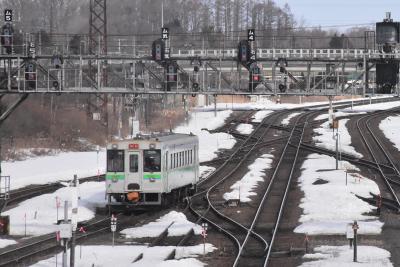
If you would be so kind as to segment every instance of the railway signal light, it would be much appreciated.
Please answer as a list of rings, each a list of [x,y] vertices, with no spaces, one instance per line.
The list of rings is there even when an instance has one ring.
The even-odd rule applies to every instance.
[[[11,25],[12,24],[6,23],[2,28],[1,32],[1,36],[0,41],[2,45],[5,49],[7,54],[11,54],[12,52],[12,47],[13,29]]]
[[[27,83],[29,89],[35,89],[36,87],[36,79],[37,75],[36,70],[36,63],[32,61],[30,61],[26,63],[25,70],[25,79]]]
[[[262,75],[260,67],[255,63],[254,63],[252,64],[251,64],[249,72],[249,91],[253,91],[262,81]]]
[[[158,61],[163,61],[165,58],[165,44],[163,40],[162,39],[158,39],[154,41],[152,45],[152,56],[153,60]]]
[[[60,55],[54,55],[52,58],[52,62],[53,66],[57,69],[60,69],[62,67],[63,61],[63,57]]]
[[[250,62],[250,53],[251,51],[249,42],[247,40],[243,40],[239,42],[238,51],[238,61],[243,64],[247,64],[246,65]]]

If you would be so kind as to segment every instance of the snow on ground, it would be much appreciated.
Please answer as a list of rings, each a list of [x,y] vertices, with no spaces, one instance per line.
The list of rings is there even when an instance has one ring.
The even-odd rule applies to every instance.
[[[322,266],[326,267],[335,266],[341,266],[352,267],[350,266],[374,267],[378,266],[383,267],[389,267],[393,266],[390,260],[390,253],[386,250],[377,247],[371,246],[357,246],[358,253],[357,258],[357,262],[353,262],[353,249],[349,248],[349,246],[319,246],[313,250],[317,253],[311,254],[306,254],[303,259],[313,261],[304,262],[300,267],[317,267]]]
[[[4,212],[3,215],[10,215],[10,233],[13,235],[25,235],[25,216],[26,218],[26,235],[39,235],[54,232],[58,229],[55,224],[57,220],[57,213],[56,196],[58,199],[60,204],[58,210],[58,217],[59,219],[63,218],[64,206],[64,201],[69,200],[69,212],[71,215],[71,199],[72,195],[69,187],[64,187],[50,194],[44,194],[25,201],[21,203],[16,207]],[[88,182],[79,185],[80,196],[78,214],[79,221],[89,220],[95,216],[95,207],[106,205],[104,182]]]
[[[178,236],[185,235],[190,229],[194,230],[195,234],[201,234],[201,227],[198,225],[188,221],[186,217],[182,212],[172,211],[167,214],[161,217],[155,221],[139,227],[129,228],[125,229],[120,232],[122,234],[127,238],[157,237],[172,223],[168,230],[168,236]]]
[[[179,133],[184,133],[188,134],[191,132],[199,137],[199,158],[200,162],[211,160],[215,158],[219,149],[230,149],[235,145],[236,141],[231,135],[224,133],[210,133],[206,130],[201,130],[205,128],[209,130],[215,129],[223,125],[225,120],[229,117],[232,111],[223,111],[217,112],[217,115],[215,116],[214,112],[196,112],[192,113],[190,118],[187,123],[181,125],[175,128],[174,132]]]
[[[231,191],[224,194],[223,196],[225,200],[234,199],[240,199],[241,202],[249,202],[251,201],[250,197],[256,195],[256,193],[252,191],[257,187],[258,183],[264,181],[263,175],[264,177],[265,175],[264,171],[270,168],[274,157],[270,154],[265,154],[256,159],[252,164],[248,166],[249,171],[244,175],[242,179],[238,181],[231,186]]]
[[[317,105],[326,104],[330,103],[328,101],[312,102],[292,104],[290,103],[284,103],[280,104],[272,101],[268,98],[260,96],[261,97],[254,97],[251,102],[243,103],[217,103],[216,109],[219,111],[226,110],[233,110],[237,111],[242,110],[274,110],[291,109],[305,107],[311,107]],[[198,111],[214,111],[214,104],[202,107],[197,107],[193,110]],[[333,105],[340,104],[340,103],[349,101],[352,99],[344,99],[342,100],[333,101]],[[370,98],[373,99],[390,98],[384,94],[383,96],[377,96]],[[370,100],[369,96],[368,98],[355,98],[354,102],[362,100],[366,101]]]
[[[398,132],[398,131],[400,127],[400,116],[390,116],[380,122],[379,127],[387,138],[393,143],[396,148],[400,151],[400,136]]]
[[[284,125],[288,125],[291,119],[301,114],[301,112],[297,112],[289,114],[286,118],[282,120],[281,124]]]
[[[331,150],[336,152],[336,140],[332,130],[329,126],[329,122],[328,121],[322,124],[319,128],[314,129],[314,132],[320,134],[317,136],[313,136],[313,140],[317,146]],[[349,154],[359,158],[361,158],[363,155],[357,152],[351,144],[351,137],[345,124],[350,120],[348,119],[344,119],[339,121],[339,130],[338,128],[339,136],[339,150],[340,152]],[[334,134],[336,135],[336,130]]]
[[[244,123],[240,123],[242,124],[239,124],[236,128],[237,131],[242,134],[248,135],[252,133],[254,129],[253,126],[254,125]]]
[[[8,162],[2,162],[2,175],[11,175],[11,189],[17,189],[32,184],[43,184],[56,181],[65,180],[72,180],[75,173],[80,177],[94,176],[95,175],[104,173],[106,156],[105,150],[98,153],[96,151],[88,152],[62,152],[56,155],[33,158],[24,161]]]
[[[325,234],[327,235],[334,234],[345,235],[347,224],[357,220],[360,227],[359,234],[380,234],[383,223],[374,216],[365,214],[373,211],[374,207],[356,197],[356,195],[366,197],[370,197],[370,193],[379,194],[379,189],[376,183],[369,179],[357,174],[360,179],[356,178],[356,174],[348,174],[348,183],[346,187],[346,175],[345,170],[350,169],[357,170],[356,167],[345,161],[340,162],[340,169],[335,171],[335,158],[329,156],[316,154],[312,154],[307,157],[302,166],[302,172],[299,181],[301,188],[304,193],[300,206],[304,210],[300,218],[300,224],[295,230],[296,233],[305,233],[311,235]],[[328,183],[320,184],[312,184],[320,179],[324,180]]]
[[[348,116],[359,115],[366,114],[366,112],[348,112],[336,111],[338,112],[334,112],[334,117],[337,118]],[[320,120],[324,120],[329,118],[329,114],[327,113],[319,115],[314,119],[315,121]]]
[[[263,111],[259,111],[253,115],[252,120],[254,122],[260,122],[266,117],[272,113],[274,112],[271,110],[261,110]]]
[[[200,164],[199,169],[200,174],[200,179],[203,179],[207,177],[213,172],[214,172],[216,168],[215,167],[205,166],[201,166]]]
[[[386,110],[400,106],[400,101],[394,101],[392,102],[387,102],[371,104],[356,106],[355,105],[352,109],[351,107],[339,110],[339,111],[346,112],[370,112],[382,110]]]
[[[0,237],[0,248],[3,248],[7,246],[12,245],[17,243],[16,241],[9,239],[1,239]]]
[[[106,266],[116,266],[120,267],[131,266],[137,267],[141,266],[146,267],[150,266],[159,267],[187,267],[185,266],[198,267],[204,266],[206,265],[196,258],[203,254],[203,244],[185,247],[161,246],[150,247],[144,246],[89,246],[82,246],[82,254],[80,257],[80,247],[76,248],[75,266],[80,267],[86,267],[91,266],[95,267]],[[55,257],[41,261],[31,266],[38,267],[45,267],[62,266],[62,256],[61,253],[57,255],[57,265]],[[206,243],[205,245],[206,253],[210,253],[216,249],[213,245]],[[163,260],[175,249],[176,249],[175,259],[166,261]],[[137,262],[133,263],[137,256],[143,252],[143,258]]]

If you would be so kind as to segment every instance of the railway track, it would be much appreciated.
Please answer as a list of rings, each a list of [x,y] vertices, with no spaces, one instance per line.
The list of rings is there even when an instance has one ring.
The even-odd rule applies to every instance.
[[[216,229],[231,239],[236,248],[239,249],[242,241],[243,241],[249,229],[244,225],[225,215],[217,209],[210,196],[213,191],[216,190],[219,185],[231,178],[231,175],[237,171],[243,164],[254,150],[256,148],[263,142],[266,135],[271,127],[269,126],[264,127],[264,124],[271,125],[283,116],[293,111],[280,111],[282,112],[277,112],[265,118],[263,121],[231,155],[212,175],[208,176],[206,188],[188,199],[188,207],[198,220],[206,221]],[[253,231],[250,231],[250,235],[256,242],[258,247],[262,247],[261,252],[262,252],[267,248],[268,244],[265,239]],[[247,148],[241,158],[240,162],[232,166],[229,163],[242,151],[245,146]],[[194,202],[202,199],[205,195],[205,202],[200,210]],[[233,226],[233,231],[231,227],[227,231],[227,224]],[[257,141],[253,142],[251,141],[257,135]],[[204,184],[204,181],[199,184]]]
[[[389,114],[392,110],[391,110],[384,111],[365,115],[358,119],[356,123],[358,131],[362,139],[363,144],[368,152],[370,157],[376,165],[378,173],[379,173],[385,184],[391,197],[400,212],[400,192],[396,191],[393,187],[393,182],[399,182],[394,179],[400,179],[400,174],[390,154],[383,145],[372,129],[370,124],[372,120],[379,116]],[[382,168],[381,164],[382,162],[391,168]],[[393,110],[398,110],[397,108]]]
[[[290,131],[290,137],[285,137],[279,138],[279,141],[283,141],[288,138],[287,146],[285,146],[285,150],[289,147],[295,148],[295,156],[297,161],[298,152],[304,144],[302,140],[304,132],[306,126],[316,124],[313,122],[309,122],[308,119],[310,115],[309,113],[306,120],[302,122],[298,119],[296,122],[294,127],[281,127],[272,123],[269,124],[264,121],[258,125],[254,124],[257,128],[261,126],[269,129],[271,128],[286,131],[286,132]],[[243,245],[243,240],[241,243],[241,238],[238,230],[233,231],[233,230],[228,231],[224,222],[220,223],[211,221],[211,225],[212,225],[221,232],[231,239],[237,248],[239,252],[237,256],[239,259],[237,262],[235,259],[235,265],[238,265],[240,260],[240,250],[244,251],[246,244]],[[258,232],[248,227],[246,237],[248,241],[250,236],[253,237],[252,242],[265,243],[269,244],[270,240],[272,244],[270,244],[265,247],[266,249],[267,256],[263,257],[259,257],[259,260],[264,261],[264,266],[268,265],[268,260],[271,254],[272,249],[276,234],[277,229],[279,229],[279,220],[280,222],[281,215],[278,215],[279,218],[276,225],[278,226],[273,228],[273,233],[269,242],[264,237],[263,240],[255,238]],[[205,216],[212,210],[216,215],[226,221],[232,221],[232,218],[224,218],[225,215],[218,211],[212,204],[209,198],[210,191],[224,181],[226,177],[223,177],[216,183],[210,186],[210,188],[207,192],[207,197],[208,205],[203,214],[198,213],[197,216],[200,220],[204,220],[210,222]],[[315,114],[327,110],[327,105],[325,105],[320,107],[320,109],[310,110],[311,114]],[[236,151],[229,157],[225,157],[224,163],[220,166],[224,166],[227,162],[233,158],[237,151]],[[284,206],[284,201],[279,205],[274,206],[280,208],[280,214]],[[294,169],[295,161],[291,169],[291,173],[288,177],[290,181]],[[348,103],[341,103],[340,107],[344,108],[349,106]],[[242,224],[238,226],[242,231],[247,227]],[[367,162],[363,161],[362,164],[372,166],[371,162]],[[286,200],[287,194],[288,193],[279,194]],[[253,135],[249,135],[245,142],[250,139],[254,139]],[[299,111],[294,109],[290,111],[292,112]],[[297,117],[306,116],[303,114]],[[248,258],[246,258],[246,263],[248,263]],[[366,103],[357,103],[362,105]],[[241,163],[239,161],[238,165],[239,167]],[[231,175],[235,170],[233,168]],[[393,102],[393,99],[388,100]],[[295,141],[292,140],[297,140],[297,144]],[[261,208],[262,204],[258,207]],[[245,121],[239,121],[241,123]],[[319,121],[315,122],[319,124]],[[254,134],[254,130],[252,134]]]
[[[245,239],[240,247],[233,266],[248,266],[249,264],[252,266],[267,266],[278,231],[281,221],[293,175],[297,161],[299,152],[305,129],[308,123],[305,123],[297,130],[299,123],[304,117],[306,122],[312,114],[306,113],[299,116],[296,121],[279,159],[271,178],[259,204],[255,215],[252,221]],[[264,254],[253,256],[247,247],[252,248],[251,243],[249,240],[249,234],[251,231],[262,232],[257,229],[257,223],[261,218],[264,224],[272,225],[272,233],[263,233],[263,237],[266,237],[268,244],[267,248]],[[294,134],[298,130],[302,131],[300,135]],[[296,142],[296,146],[291,146],[289,145]],[[246,257],[245,253],[250,256]]]
[[[23,266],[36,262],[40,257],[44,257],[54,253],[58,253],[62,251],[62,247],[56,240],[56,233],[49,233],[41,236],[33,237],[23,241],[19,244],[10,246],[0,252],[0,267]],[[89,237],[93,237],[110,232],[110,215],[96,219],[94,219],[84,224],[86,233],[77,232],[76,239],[77,244],[85,240]],[[132,226],[132,216],[126,216],[121,213],[115,215],[118,219],[118,230]],[[134,221],[137,222],[143,216],[147,216],[150,214],[144,214],[142,215],[136,215]]]
[[[40,195],[47,193],[51,193],[65,186],[61,183],[70,183],[72,180],[69,181],[62,181],[45,184],[39,185],[33,185],[13,190],[10,191],[10,197],[7,201],[5,207],[7,206],[14,205],[31,198]],[[80,183],[92,181],[104,181],[104,175],[100,175],[98,176],[92,176],[79,179]]]
[[[294,110],[276,112],[265,119],[265,123],[260,123],[250,136],[241,136],[244,140],[230,156],[223,159],[224,163],[207,179],[200,182],[200,188],[207,188],[195,195],[194,198],[200,198],[205,195],[209,206],[204,208],[196,209],[192,198],[188,200],[188,207],[199,220],[207,221],[213,226],[231,239],[239,251],[244,251],[248,244],[249,240],[262,246],[262,251],[268,254],[261,253],[261,260],[264,260],[264,266],[266,266],[270,255],[279,225],[292,174],[295,166],[299,149],[304,146],[302,140],[305,128],[308,124],[300,122],[303,115],[299,115],[293,127],[282,128],[275,124],[279,117],[291,112],[302,110],[303,109],[292,109]],[[254,225],[249,227],[234,220],[226,216],[215,207],[210,198],[210,192],[225,180],[241,166],[254,149],[287,140],[284,151],[291,150],[290,154],[295,156],[295,160],[290,171],[289,181],[283,194],[283,201],[280,206],[275,205],[274,209],[279,208],[277,223],[271,237],[265,238],[258,233],[256,226],[258,215],[253,219]],[[0,266],[14,266],[35,257],[39,255],[48,255],[49,251],[60,249],[60,247],[55,241],[54,233],[40,237],[35,241],[30,244],[26,244],[20,248],[17,248],[0,253]],[[57,183],[52,184],[35,186],[18,190],[11,192],[12,199],[8,204],[14,204],[37,195],[57,190],[61,185]],[[97,222],[92,225],[88,225],[90,230],[86,234],[77,236],[78,241],[82,238],[102,233],[109,230],[108,217],[101,221],[107,221],[107,225]],[[281,137],[266,141],[262,139],[270,129],[274,129],[290,131],[290,135]],[[376,162],[376,168],[387,170],[392,167]],[[227,223],[233,225],[237,230],[228,230],[223,226]],[[81,179],[81,181],[97,180],[98,176]],[[222,176],[223,178],[214,183],[213,180]],[[243,252],[237,254],[239,258],[238,265]],[[187,240],[191,234],[188,232],[185,236]],[[271,122],[271,117],[276,116],[275,120]],[[178,245],[187,241],[179,241]],[[259,209],[262,209],[263,204],[260,204]],[[230,126],[231,126],[236,122],[232,121]],[[281,159],[283,158],[285,153],[282,153]],[[242,118],[237,122],[243,122]],[[363,163],[371,165],[371,162]],[[261,131],[264,134],[258,135]]]

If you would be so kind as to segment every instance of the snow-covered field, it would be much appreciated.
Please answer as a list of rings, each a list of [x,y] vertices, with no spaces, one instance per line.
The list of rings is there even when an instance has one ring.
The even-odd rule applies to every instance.
[[[345,109],[341,109],[340,111],[345,112],[370,112],[382,110],[386,110],[400,106],[400,101],[392,101],[394,102],[389,102],[379,103],[369,104],[351,107]]]
[[[330,129],[328,120],[322,124],[319,128],[314,129],[314,133],[320,134],[317,136],[313,136],[313,140],[317,146],[325,148],[336,152],[336,129],[334,134],[332,129]],[[339,152],[346,153],[352,155],[356,157],[361,158],[363,155],[357,152],[351,144],[351,137],[345,124],[350,120],[348,119],[343,119],[339,121],[339,130],[338,128],[339,136]]]
[[[223,196],[225,200],[234,199],[240,199],[241,202],[249,202],[251,201],[250,197],[257,194],[253,191],[257,188],[258,183],[264,181],[263,175],[265,175],[264,171],[270,168],[274,157],[270,154],[265,154],[256,159],[252,164],[248,166],[249,171],[243,176],[243,178],[232,185],[229,192],[226,192]]]
[[[94,176],[98,174],[103,174],[105,170],[106,155],[105,150],[101,150],[98,154],[96,151],[90,152],[62,152],[56,155],[44,156],[28,159],[23,161],[7,162],[2,162],[2,175],[11,175],[11,189],[17,189],[32,184],[43,184],[56,181],[65,180],[72,180],[75,173],[80,177]]]
[[[400,126],[400,116],[390,116],[380,122],[379,126],[380,130],[382,130],[385,136],[393,143],[396,148],[400,151],[400,136],[399,132]]]
[[[82,246],[82,255],[78,246],[76,250],[75,266],[80,267],[98,267],[102,266],[107,267],[111,266],[120,267],[130,266],[139,267],[141,266],[146,267],[152,266],[156,267],[185,267],[189,266],[194,267],[200,267],[206,265],[196,258],[203,254],[203,244],[184,247],[164,246],[147,247],[142,245],[134,246]],[[47,267],[62,266],[62,254],[57,254],[57,265],[56,262],[56,256],[39,262],[31,266],[38,267]],[[206,253],[210,253],[216,249],[213,245],[206,243],[205,246]],[[166,261],[163,260],[175,249],[176,249],[175,259]],[[137,262],[133,263],[136,257],[143,252],[143,258]]]
[[[195,234],[201,234],[201,227],[198,225],[188,221],[186,217],[182,212],[172,211],[167,214],[161,217],[155,221],[139,227],[129,228],[125,229],[120,232],[123,235],[128,238],[158,237],[169,225],[168,232],[168,236],[178,236],[185,235],[190,229],[194,230]]]
[[[324,155],[312,154],[307,157],[302,166],[302,171],[299,181],[301,189],[304,193],[300,206],[303,210],[300,220],[300,224],[295,230],[296,233],[305,233],[309,235],[320,235],[318,234],[330,235],[335,234],[342,235],[346,234],[346,225],[357,219],[360,226],[359,234],[380,234],[383,224],[374,216],[365,214],[373,211],[375,208],[355,196],[370,197],[370,193],[379,194],[379,189],[376,183],[358,174],[348,174],[348,181],[346,186],[346,169],[357,170],[357,168],[349,163],[344,161],[340,162],[341,169],[335,171],[335,158]],[[322,184],[313,184],[320,179],[326,182]]]
[[[319,246],[314,249],[315,253],[311,254],[307,254],[302,258],[306,260],[312,260],[299,265],[302,267],[334,267],[338,266],[355,267],[361,266],[364,267],[389,267],[393,266],[390,260],[390,253],[386,250],[377,247],[371,246],[358,246],[357,249],[358,251],[357,262],[353,262],[353,249],[349,248],[349,246]]]
[[[358,115],[366,114],[366,112],[346,112],[338,111],[333,113],[335,118],[339,118],[347,116]],[[322,120],[327,119],[329,118],[329,114],[327,113],[323,114],[321,114],[314,118],[316,119],[313,120]]]
[[[227,110],[269,110],[273,111],[285,109],[292,109],[302,107],[311,107],[317,105],[326,104],[330,103],[327,101],[313,102],[293,104],[287,103],[278,104],[272,101],[267,97],[260,96],[253,98],[252,102],[244,103],[217,103],[216,107],[218,111]],[[202,107],[195,108],[196,111],[214,111],[214,104]],[[334,101],[333,104],[334,106],[343,102],[347,102],[352,99],[344,99],[342,100]],[[388,96],[384,95],[382,96],[375,96],[370,99],[375,99],[388,98]],[[369,96],[368,98],[358,98],[353,100],[356,101],[365,100],[366,102],[370,100]],[[376,107],[369,107],[372,108],[378,108],[380,103],[378,103]],[[365,105],[366,108],[369,105]]]
[[[25,218],[26,220],[26,235],[39,235],[57,231],[57,227],[55,224],[57,220],[57,211],[56,196],[59,203],[58,214],[59,219],[63,219],[64,203],[65,199],[69,201],[69,214],[71,214],[71,198],[72,196],[70,187],[64,187],[50,194],[44,194],[25,201],[21,203],[16,207],[2,213],[4,215],[10,215],[10,233],[13,235],[25,235]],[[95,216],[95,207],[106,205],[105,194],[105,187],[103,182],[88,182],[79,185],[80,196],[78,214],[79,221],[89,220]]]

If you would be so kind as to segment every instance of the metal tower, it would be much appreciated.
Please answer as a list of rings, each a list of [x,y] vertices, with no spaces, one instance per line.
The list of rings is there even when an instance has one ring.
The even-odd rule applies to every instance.
[[[90,0],[89,32],[89,53],[93,55],[107,55],[107,17],[106,0]],[[88,98],[88,115],[93,117],[94,120],[100,120],[102,124],[108,131],[108,114],[107,110],[108,98],[107,94],[98,94]],[[107,61],[100,62],[99,60],[94,60],[89,62],[89,75],[91,82],[91,86],[97,89],[107,86]]]

